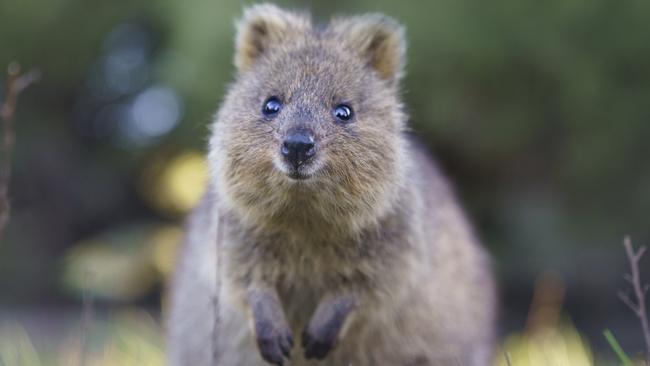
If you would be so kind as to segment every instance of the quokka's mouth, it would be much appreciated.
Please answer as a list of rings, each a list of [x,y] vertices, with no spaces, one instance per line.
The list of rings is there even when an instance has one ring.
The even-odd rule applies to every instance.
[[[290,181],[301,182],[312,180],[323,166],[321,159],[311,159],[308,161],[303,163],[297,167],[290,164],[278,157],[274,161],[275,168],[286,176]]]
[[[319,168],[311,161],[298,166],[294,166],[287,164],[285,164],[282,170],[290,180],[300,181],[304,181],[309,179],[313,177]]]
[[[306,180],[312,177],[314,175],[312,174],[308,174],[304,172],[300,169],[296,170],[288,171],[287,175],[290,179],[295,180],[299,180],[301,181]]]

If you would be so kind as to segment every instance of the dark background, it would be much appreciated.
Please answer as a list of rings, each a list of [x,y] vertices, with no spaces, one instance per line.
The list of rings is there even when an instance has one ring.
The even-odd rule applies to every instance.
[[[599,359],[610,360],[613,354],[601,333],[609,327],[631,356],[643,350],[643,338],[633,314],[617,299],[616,290],[628,288],[621,276],[627,270],[622,238],[629,234],[636,245],[650,243],[650,4],[645,0],[440,0],[427,2],[350,0],[279,2],[287,6],[311,10],[318,21],[332,16],[380,10],[406,25],[409,44],[407,73],[403,88],[413,127],[434,153],[456,186],[481,238],[494,256],[503,294],[503,337],[531,328],[526,320],[538,276],[549,271],[566,290],[560,328],[576,326]],[[0,2],[0,67],[19,60],[24,69],[39,67],[43,77],[20,96],[17,115],[13,173],[10,186],[12,216],[0,246],[0,328],[12,327],[10,339],[20,332],[43,364],[62,351],[57,334],[76,334],[82,295],[92,299],[98,329],[111,326],[114,313],[153,314],[147,327],[158,330],[163,284],[170,271],[182,219],[202,190],[205,168],[202,160],[209,121],[233,76],[233,22],[248,2],[228,1],[115,0],[109,1],[55,0],[5,0]],[[101,349],[106,338],[96,334],[93,339]],[[640,266],[648,278],[650,257]]]

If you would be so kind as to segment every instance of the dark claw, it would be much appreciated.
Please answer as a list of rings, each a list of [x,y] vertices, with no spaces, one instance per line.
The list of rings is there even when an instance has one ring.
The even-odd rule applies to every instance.
[[[260,353],[263,359],[268,362],[275,365],[283,366],[283,356],[279,349],[276,339],[272,338],[258,338],[257,341]]]
[[[340,295],[342,296],[332,297],[321,301],[307,327],[302,334],[302,344],[305,356],[308,359],[314,358],[321,359],[325,358],[335,345],[348,314],[353,310],[356,305],[356,299],[351,295]]]
[[[290,352],[293,346],[293,339],[291,335],[292,334],[287,335],[281,339],[280,343],[280,347],[285,357],[290,358]]]
[[[316,358],[317,359],[324,359],[333,347],[335,339],[335,337],[327,337],[321,338],[317,336],[312,335],[309,331],[305,330],[302,335],[302,344],[304,351],[305,358],[310,359]]]
[[[263,359],[269,363],[274,365],[283,366],[285,357],[289,358],[293,342],[291,332],[289,329],[281,330],[277,330],[271,327],[258,324],[260,332],[257,338],[257,342],[260,353]]]

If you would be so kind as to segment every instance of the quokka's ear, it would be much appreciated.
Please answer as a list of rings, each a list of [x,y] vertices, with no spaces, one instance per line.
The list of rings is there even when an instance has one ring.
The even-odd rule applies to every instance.
[[[297,13],[284,10],[272,4],[260,4],[245,8],[243,18],[237,22],[236,48],[234,61],[235,65],[240,72],[249,70],[256,60],[271,48],[281,46],[285,42],[298,35],[303,34],[311,28],[311,20],[307,14]]]
[[[396,83],[402,77],[405,61],[406,45],[404,28],[394,19],[381,14],[368,14],[354,17],[335,19],[330,23],[330,28],[348,47],[357,52],[367,65],[374,69],[380,77],[392,83]]]

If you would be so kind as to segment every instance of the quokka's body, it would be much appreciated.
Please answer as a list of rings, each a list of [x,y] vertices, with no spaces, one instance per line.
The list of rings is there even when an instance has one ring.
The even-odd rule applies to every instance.
[[[444,178],[424,152],[405,135],[406,121],[398,91],[405,49],[402,28],[388,17],[373,15],[335,19],[324,27],[314,27],[307,15],[285,11],[269,4],[250,7],[239,25],[235,62],[239,72],[217,115],[210,142],[210,186],[204,198],[189,219],[187,233],[172,286],[168,327],[169,364],[174,365],[221,365],[225,366],[288,365],[487,366],[492,359],[494,338],[495,292],[488,256],[482,251]]]

